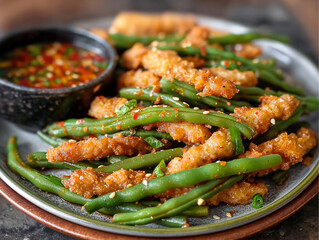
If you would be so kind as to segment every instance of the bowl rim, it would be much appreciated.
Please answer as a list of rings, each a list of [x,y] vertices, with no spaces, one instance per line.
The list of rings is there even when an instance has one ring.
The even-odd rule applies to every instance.
[[[0,46],[4,40],[5,41],[17,35],[27,34],[34,31],[62,31],[67,32],[71,35],[80,35],[98,43],[102,45],[107,51],[109,55],[108,64],[107,68],[100,74],[94,79],[87,83],[77,86],[73,87],[61,88],[35,88],[22,86],[11,82],[5,79],[0,78],[0,85],[10,88],[17,91],[22,91],[34,94],[65,94],[83,90],[87,88],[93,87],[104,81],[106,77],[112,73],[115,68],[116,64],[116,58],[117,54],[113,47],[106,41],[100,37],[87,30],[83,28],[71,26],[47,25],[46,26],[32,27],[28,27],[16,29],[5,34],[0,37]],[[52,40],[53,42],[58,40]]]

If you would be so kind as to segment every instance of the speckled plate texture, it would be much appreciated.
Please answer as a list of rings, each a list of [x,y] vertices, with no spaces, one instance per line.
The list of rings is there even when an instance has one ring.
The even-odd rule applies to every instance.
[[[6,164],[6,151],[5,147],[10,136],[17,136],[19,149],[23,157],[32,152],[39,151],[45,151],[48,146],[41,141],[36,135],[25,131],[10,123],[0,119],[0,176],[3,181],[19,194],[34,204],[56,216],[83,226],[107,232],[137,236],[160,237],[170,237],[193,236],[197,235],[217,232],[237,227],[252,222],[269,214],[282,207],[299,195],[315,178],[318,175],[319,165],[318,151],[316,151],[314,161],[310,167],[306,167],[299,164],[289,170],[290,174],[288,179],[283,186],[277,186],[268,178],[263,179],[269,189],[269,193],[265,199],[263,208],[256,210],[250,205],[242,206],[234,206],[222,205],[212,208],[208,217],[204,218],[190,218],[190,228],[174,229],[160,227],[154,224],[150,224],[145,226],[124,226],[111,223],[111,219],[104,215],[96,213],[89,215],[78,206],[69,203],[57,196],[40,191],[30,183],[14,173],[10,171]],[[307,91],[308,95],[315,96],[319,96],[319,76],[318,69],[305,57],[297,51],[286,45],[268,40],[258,40],[257,44],[263,48],[264,56],[277,59],[279,67],[294,80],[294,84],[302,86]],[[242,33],[250,30],[243,26],[222,20],[204,17],[198,17],[200,24],[235,33]],[[85,27],[105,27],[110,23],[110,19],[103,19],[95,21],[83,23],[78,25]],[[311,122],[313,129],[318,130],[318,111],[305,117],[305,120]],[[225,214],[230,211],[235,211],[232,218],[227,218]],[[215,220],[211,215],[217,215],[221,217],[221,220]],[[58,176],[65,173],[65,171],[58,171],[54,172]]]

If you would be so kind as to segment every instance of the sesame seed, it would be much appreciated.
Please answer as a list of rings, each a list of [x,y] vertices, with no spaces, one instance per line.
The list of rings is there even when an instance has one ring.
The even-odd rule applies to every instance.
[[[149,177],[153,175],[150,173],[148,173],[144,176]]]
[[[108,134],[105,134],[105,137],[108,137]]]
[[[147,180],[143,180],[142,184],[143,183],[146,187],[148,184]]]
[[[77,141],[73,139],[69,139],[71,140],[68,140],[68,142],[75,142]]]
[[[209,111],[204,111],[203,114],[206,115],[210,113]]]
[[[62,66],[64,62],[62,62],[64,61],[60,59],[56,59],[56,61],[55,61],[57,65]]]
[[[128,188],[134,186],[132,184],[128,184],[127,187]]]
[[[271,118],[273,119],[270,120],[271,124],[275,125],[276,122],[275,119]]]
[[[49,71],[46,75],[47,78],[52,78],[53,76],[54,75],[50,72]]]
[[[72,71],[69,70],[65,71],[66,76],[67,75],[70,75],[72,73],[70,72]]]
[[[151,97],[153,97],[154,93],[155,92],[151,91],[150,96]]]
[[[105,165],[99,165],[98,168],[106,167],[105,166]]]
[[[205,204],[205,200],[201,198],[199,198],[197,202],[197,206],[198,204],[200,206]]]
[[[112,192],[109,196],[109,198],[113,199],[115,196],[116,195],[115,192]]]
[[[179,101],[179,98],[177,97],[172,97],[173,100],[178,101]]]
[[[199,108],[197,107],[192,108],[195,110],[199,110]]]
[[[220,218],[219,216],[215,215],[213,215],[213,218],[217,220],[221,219]]]
[[[230,212],[227,212],[226,215],[228,218],[231,218],[232,216]]]
[[[85,207],[83,205],[81,209],[83,212],[85,209]]]
[[[76,79],[80,77],[79,76],[78,74],[72,74],[72,78]]]

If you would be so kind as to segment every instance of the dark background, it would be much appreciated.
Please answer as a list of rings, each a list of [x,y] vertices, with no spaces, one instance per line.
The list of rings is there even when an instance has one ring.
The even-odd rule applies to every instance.
[[[319,47],[318,36],[318,0],[240,0],[223,0],[219,1],[201,0],[114,0],[13,0],[0,0],[0,35],[6,32],[16,28],[46,24],[59,24],[66,25],[93,19],[114,16],[119,12],[125,10],[131,10],[152,12],[173,11],[193,13],[226,19],[247,25],[261,31],[286,34],[291,37],[293,46],[318,63],[318,51]],[[5,199],[0,196],[0,239],[22,239],[26,240],[33,239],[52,240],[73,239],[47,228],[36,222],[10,205]],[[293,216],[282,223],[252,238],[257,240],[280,239],[319,239],[318,230],[318,195],[307,204]]]

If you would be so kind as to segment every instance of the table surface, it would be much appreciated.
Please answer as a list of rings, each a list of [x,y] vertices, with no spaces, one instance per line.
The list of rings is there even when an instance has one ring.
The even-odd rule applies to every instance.
[[[122,10],[159,11],[173,11],[192,12],[198,14],[223,18],[250,26],[257,29],[277,33],[287,34],[292,40],[292,45],[307,56],[316,63],[318,62],[317,54],[310,42],[318,44],[317,40],[310,35],[306,33],[307,28],[301,27],[305,20],[299,22],[295,17],[294,13],[300,5],[290,5],[286,6],[283,2],[274,0],[260,1],[245,0],[241,2],[232,0],[214,1],[203,0],[197,1],[186,0],[182,1],[175,1],[163,0],[156,2],[137,0],[117,0],[116,3],[109,1],[92,0],[89,5],[88,1],[82,1],[79,6],[75,6],[73,1],[65,1],[59,0],[47,2],[47,5],[40,4],[40,7],[35,7],[34,16],[23,21],[21,15],[15,19],[16,24],[4,21],[1,10],[4,3],[0,0],[0,33],[6,30],[11,29],[17,26],[28,25],[34,25],[40,21],[48,23],[52,23],[53,19],[60,19],[56,22],[70,23],[88,18],[111,16]],[[26,240],[31,239],[53,240],[68,239],[73,239],[44,226],[17,210],[2,197],[0,195],[0,239],[22,239]],[[313,199],[294,215],[280,224],[249,239],[263,240],[270,239],[319,239],[318,228],[319,224],[318,219],[318,204],[319,200],[318,195]],[[11,6],[10,13],[14,10],[21,13],[24,3],[30,4],[36,0],[24,1],[15,0],[17,1],[11,1],[7,8]],[[64,9],[60,2],[65,2],[70,11],[72,5],[77,11],[72,20],[64,15]],[[43,12],[48,6],[51,8],[49,18],[37,13],[37,9]],[[18,10],[12,8],[13,2],[20,3]],[[308,11],[301,9],[301,13],[312,12],[308,5]],[[306,4],[310,3],[314,6],[314,1],[309,0]],[[93,4],[101,5],[92,7]],[[30,13],[30,9],[25,12]],[[307,19],[312,19],[309,15]],[[22,15],[25,17],[29,15]],[[318,21],[316,25],[318,27]]]

